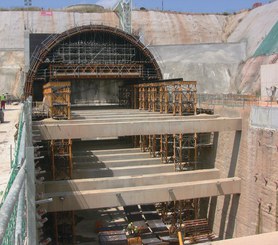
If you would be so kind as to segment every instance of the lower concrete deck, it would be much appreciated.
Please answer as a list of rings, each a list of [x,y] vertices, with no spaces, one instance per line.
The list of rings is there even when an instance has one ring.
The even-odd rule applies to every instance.
[[[126,206],[140,204],[144,204],[191,199],[214,196],[233,194],[240,194],[240,179],[235,177],[233,178],[197,181],[186,183],[174,183],[157,185],[133,187],[118,188],[97,190],[62,192],[46,193],[44,198],[53,198],[53,201],[47,204],[43,205],[50,212],[66,211],[87,209],[91,209],[111,207]]]
[[[105,208],[162,202],[181,200],[240,193],[240,178],[233,178],[219,179],[219,170],[215,169],[208,169],[189,171],[176,172],[173,164],[162,164],[159,158],[150,158],[148,152],[140,152],[140,148],[108,149],[104,150],[90,149],[90,147],[80,152],[76,149],[73,155],[75,160],[75,165],[73,173],[74,179],[62,181],[53,181],[45,182],[40,191],[45,193],[44,198],[53,198],[53,201],[44,205],[49,212]],[[141,164],[133,165],[134,160]],[[151,164],[147,159],[152,159]],[[85,151],[87,155],[83,155]]]

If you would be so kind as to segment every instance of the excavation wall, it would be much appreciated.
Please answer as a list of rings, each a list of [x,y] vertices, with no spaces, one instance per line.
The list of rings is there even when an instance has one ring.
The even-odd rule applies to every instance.
[[[248,107],[240,109],[231,109],[227,108],[216,108],[216,111],[233,115],[239,114],[243,117],[243,132],[227,132],[219,134],[216,158],[216,167],[220,169],[221,177],[239,176],[242,180],[241,195],[237,195],[224,197],[212,198],[209,213],[210,222],[214,224],[213,228],[220,238],[230,238],[276,231],[277,227],[276,219],[277,215],[277,176],[278,172],[277,163],[277,156],[278,134],[277,129],[265,128],[265,121],[259,127],[251,126],[249,117],[251,108]],[[251,119],[262,110],[255,107],[252,113]],[[269,109],[277,111],[276,109]]]
[[[233,44],[205,44],[183,45],[151,46],[150,49],[154,54],[162,70],[164,78],[172,78],[181,77],[188,81],[197,81],[197,88],[199,93],[236,93],[237,89],[234,85],[239,65],[245,60],[245,43],[235,43]]]

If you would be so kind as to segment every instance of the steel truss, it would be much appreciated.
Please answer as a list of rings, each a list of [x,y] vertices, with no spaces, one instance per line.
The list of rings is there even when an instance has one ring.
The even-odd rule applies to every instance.
[[[64,64],[60,65],[50,65],[50,80],[57,79],[61,80],[68,79],[72,79],[77,78],[81,79],[94,78],[103,78],[107,79],[108,78],[112,79],[119,78],[142,78],[144,74],[143,73],[143,65],[137,64],[128,64],[122,65],[124,64],[103,65],[99,64],[95,65],[94,64],[86,65],[81,65],[77,64],[67,65]]]

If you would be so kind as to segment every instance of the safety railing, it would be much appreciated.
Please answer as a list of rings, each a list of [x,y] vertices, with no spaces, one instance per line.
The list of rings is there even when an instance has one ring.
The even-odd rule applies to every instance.
[[[11,167],[11,173],[0,207],[0,245],[9,245],[14,244],[18,245],[25,244],[36,244],[36,237],[35,206],[31,207],[30,204],[35,204],[34,193],[34,155],[34,149],[32,145],[32,102],[30,97],[22,106],[18,130],[18,133],[14,158]]]
[[[216,106],[235,107],[239,107],[243,108],[247,106],[257,105],[259,103],[260,99],[259,97],[251,95],[228,94],[198,94],[197,97],[197,101],[198,107],[209,108]]]

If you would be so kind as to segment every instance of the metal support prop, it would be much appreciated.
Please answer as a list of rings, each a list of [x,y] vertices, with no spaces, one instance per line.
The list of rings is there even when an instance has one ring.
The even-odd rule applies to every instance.
[[[178,233],[179,245],[183,245],[185,243],[183,243],[181,231],[178,231]]]
[[[52,140],[50,141],[51,153],[51,165],[52,175],[52,179],[55,180],[56,172],[55,167],[55,163],[54,148],[54,140]]]
[[[73,168],[72,159],[72,140],[70,139],[68,140],[69,154],[69,178],[72,179],[72,172]]]
[[[56,244],[59,244],[58,233],[58,225],[57,216],[57,212],[55,212],[53,213],[54,223],[54,231]]]
[[[71,217],[72,231],[72,240],[73,238],[72,244],[76,244],[76,239],[75,224],[75,211],[71,211]]]

